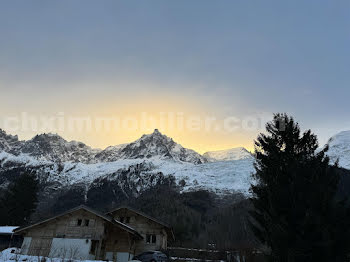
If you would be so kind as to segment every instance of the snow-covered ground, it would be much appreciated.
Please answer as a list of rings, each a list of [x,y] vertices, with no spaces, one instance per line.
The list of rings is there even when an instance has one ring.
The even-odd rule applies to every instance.
[[[101,262],[98,260],[83,260],[71,259],[53,258],[37,256],[20,255],[20,249],[16,248],[9,248],[0,252],[0,262],[54,262],[82,262],[80,261],[89,262]],[[205,261],[210,262],[217,261],[219,260],[211,260],[207,259],[207,260],[193,258],[189,258],[171,257],[171,260],[175,261],[179,260],[182,261],[186,260],[187,261]],[[131,260],[128,262],[136,262],[139,260]],[[238,257],[235,257],[236,261],[240,261]],[[210,252],[215,252],[217,251],[208,251]],[[201,251],[206,251],[208,252],[207,250],[203,250]],[[107,260],[102,261],[106,262]]]
[[[19,262],[23,261],[24,262],[45,262],[43,261],[50,262],[78,262],[82,261],[87,262],[98,262],[98,260],[81,260],[69,259],[55,258],[51,258],[36,256],[20,255],[20,249],[16,248],[9,248],[0,252],[0,262]]]

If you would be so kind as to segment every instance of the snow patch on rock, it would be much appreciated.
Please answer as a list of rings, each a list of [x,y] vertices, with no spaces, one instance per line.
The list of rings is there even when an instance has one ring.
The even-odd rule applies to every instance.
[[[332,163],[335,163],[338,159],[339,163],[339,166],[348,169],[350,169],[350,131],[343,131],[330,138],[328,142],[329,149],[327,153]]]

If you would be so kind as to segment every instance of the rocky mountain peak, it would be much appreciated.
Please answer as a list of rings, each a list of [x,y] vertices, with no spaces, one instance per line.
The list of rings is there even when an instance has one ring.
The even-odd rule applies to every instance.
[[[51,161],[56,162],[68,162],[66,161],[88,163],[93,162],[95,155],[95,151],[83,143],[81,142],[71,141],[69,142],[60,136],[56,134],[50,134],[52,133],[44,134],[46,133],[37,135],[30,140],[24,142],[20,149],[18,153],[22,153],[27,154],[33,156],[38,159]]]
[[[198,164],[206,162],[206,159],[199,154],[192,150],[183,147],[175,142],[170,138],[163,134],[156,128],[153,133],[144,135],[137,140],[131,143],[118,147],[110,148],[112,147],[107,148],[96,156],[100,161],[115,161],[119,159],[145,159],[157,157],[158,158],[185,162],[189,162],[193,163]]]
[[[18,140],[18,136],[17,135],[13,135],[7,134],[4,130],[0,128],[0,138],[7,139],[12,140],[10,139],[14,140]]]
[[[153,134],[156,135],[161,135],[161,134],[158,129],[154,129],[154,130]]]
[[[39,134],[35,136],[30,140],[35,141],[49,141],[47,142],[54,141],[58,141],[67,142],[67,141],[57,134],[49,133],[42,133],[44,134]]]
[[[17,150],[21,143],[18,139],[18,137],[17,135],[13,135],[7,134],[4,130],[0,129],[0,151],[10,152],[11,153]]]
[[[167,144],[170,143],[174,143],[174,141],[170,138],[165,135],[164,135],[157,129],[156,129],[150,134],[146,134],[144,135],[139,139],[134,142],[140,141],[139,142],[143,141],[146,143],[163,143]]]

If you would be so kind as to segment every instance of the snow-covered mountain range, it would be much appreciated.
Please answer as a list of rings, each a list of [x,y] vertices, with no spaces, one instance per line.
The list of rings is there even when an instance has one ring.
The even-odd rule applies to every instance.
[[[108,147],[103,150],[93,149],[83,143],[74,141],[69,142],[57,135],[51,134],[42,134],[26,141],[20,141],[17,136],[8,135],[0,129],[0,186],[4,187],[9,184],[16,174],[23,172],[35,172],[40,180],[46,195],[51,197],[55,193],[79,188],[86,196],[91,191],[103,188],[114,193],[119,192],[127,197],[131,195],[135,196],[157,184],[162,183],[168,178],[173,178],[180,191],[185,192],[189,191],[208,190],[220,196],[238,192],[248,195],[254,169],[254,156],[244,148],[235,148],[226,150],[206,152],[202,155],[190,149],[185,148],[157,130],[150,134],[145,135],[131,143]],[[333,162],[339,159],[339,165],[350,170],[350,131],[340,133],[329,139],[329,149],[328,154]]]
[[[83,143],[74,141],[68,142],[58,135],[50,134],[41,134],[27,141],[20,141],[17,136],[8,135],[4,131],[0,131],[0,172],[5,172],[12,168],[18,168],[30,170],[36,172],[45,183],[53,184],[57,189],[70,187],[83,184],[87,188],[96,181],[106,178],[116,180],[119,173],[132,169],[138,171],[133,173],[133,181],[129,180],[136,193],[146,189],[159,179],[169,176],[173,176],[183,191],[208,190],[220,195],[235,192],[247,194],[251,181],[251,175],[254,170],[253,166],[254,158],[249,152],[242,148],[216,152],[208,152],[202,155],[190,149],[186,149],[172,139],[162,134],[157,129],[151,134],[144,135],[132,143],[108,147],[103,150],[92,149]],[[5,185],[9,179],[0,178],[0,184]],[[146,180],[152,178],[152,183]],[[119,185],[124,183],[120,180]]]
[[[207,162],[206,158],[191,149],[187,149],[176,143],[170,138],[162,134],[156,129],[152,134],[144,135],[139,139],[131,143],[108,147],[104,150],[97,149],[93,149],[81,142],[73,141],[68,142],[57,134],[45,134],[37,135],[29,141],[19,141],[17,136],[12,136],[7,134],[2,130],[0,130],[0,151],[4,151],[17,156],[22,154],[26,154],[33,157],[38,160],[43,160],[55,162],[72,162],[88,164],[106,162],[112,162],[124,159],[148,159],[154,157],[158,157],[165,160],[171,160],[199,164]]]

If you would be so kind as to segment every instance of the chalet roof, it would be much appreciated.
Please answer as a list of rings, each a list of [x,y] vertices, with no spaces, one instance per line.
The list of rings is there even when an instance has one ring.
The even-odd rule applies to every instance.
[[[80,206],[74,208],[55,216],[38,222],[30,225],[18,228],[14,230],[15,234],[23,231],[43,224],[53,220],[59,217],[61,217],[76,211],[80,210],[84,210],[93,214],[103,219],[104,220],[109,222],[132,234],[138,238],[143,238],[136,230],[129,226],[125,224],[118,221],[111,217],[101,213],[91,208],[84,205],[80,205]]]
[[[175,239],[175,237],[172,230],[171,226],[161,221],[146,214],[138,210],[132,208],[128,206],[121,206],[119,207],[114,209],[106,213],[106,215],[109,215],[120,210],[125,209],[132,211],[132,212],[144,217],[148,219],[165,227],[166,229],[173,239]]]
[[[13,231],[19,227],[17,226],[0,226],[0,235],[10,235],[14,233]]]
[[[106,215],[112,214],[113,213],[122,209],[127,209],[135,213],[140,215],[141,216],[146,217],[146,218],[155,222],[165,227],[169,228],[171,227],[167,224],[161,221],[146,214],[142,212],[127,206],[123,206],[116,208],[106,213]]]

